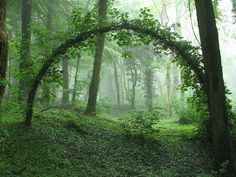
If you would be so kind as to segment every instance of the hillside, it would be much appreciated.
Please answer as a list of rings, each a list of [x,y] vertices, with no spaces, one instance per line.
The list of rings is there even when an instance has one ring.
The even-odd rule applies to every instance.
[[[20,124],[21,118],[17,114],[7,113],[3,116],[1,125],[0,150],[0,177],[7,177],[18,176],[27,177],[65,177],[63,176],[72,177],[134,177],[189,177],[202,176],[199,174],[211,172],[211,166],[210,149],[209,145],[195,139],[187,138],[181,134],[174,121],[171,120],[160,122],[160,128],[159,136],[151,140],[150,139],[145,141],[128,133],[125,128],[125,119],[111,117],[100,115],[97,117],[87,117],[83,115],[79,115],[75,112],[66,110],[55,110],[44,112],[34,120],[32,128],[25,128]]]

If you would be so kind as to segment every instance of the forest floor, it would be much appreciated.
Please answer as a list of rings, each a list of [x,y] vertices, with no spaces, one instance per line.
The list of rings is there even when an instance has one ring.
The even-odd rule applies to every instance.
[[[135,137],[129,136],[124,127],[125,121],[118,118],[105,116],[91,117],[87,117],[78,115],[74,112],[65,110],[52,110],[46,112],[34,119],[33,128],[25,128],[20,124],[22,117],[9,113],[4,115],[1,121],[0,134],[0,177],[7,177],[20,176],[25,177],[127,177],[199,177],[211,172],[212,167],[212,163],[210,151],[210,145],[196,139],[189,138],[192,133],[197,129],[193,126],[179,126],[174,119],[161,120],[158,126],[160,130],[159,135],[152,141],[143,141]]]

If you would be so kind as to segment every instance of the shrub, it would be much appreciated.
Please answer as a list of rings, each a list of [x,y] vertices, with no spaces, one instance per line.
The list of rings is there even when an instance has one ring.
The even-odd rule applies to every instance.
[[[181,117],[180,119],[179,117],[178,123],[182,125],[192,124],[192,122],[193,122],[191,118],[187,117]]]
[[[158,131],[158,130],[154,128],[154,125],[159,121],[160,115],[159,108],[154,108],[153,110],[149,112],[139,111],[133,112],[132,117],[128,123],[128,126],[125,127],[126,129],[131,135],[144,139],[153,137]]]
[[[200,115],[199,112],[190,104],[185,103],[187,102],[181,101],[176,101],[175,105],[174,103],[174,108],[175,112],[178,117],[179,118],[178,123],[184,125],[189,124],[193,124],[191,123],[196,122],[200,119]]]
[[[111,110],[111,101],[107,98],[100,98],[102,99],[98,100],[97,105],[97,112],[101,114],[105,113],[109,113]]]

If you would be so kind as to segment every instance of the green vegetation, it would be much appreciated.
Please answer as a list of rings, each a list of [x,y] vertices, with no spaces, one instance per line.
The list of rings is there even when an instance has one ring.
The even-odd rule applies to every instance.
[[[157,128],[160,129],[160,134],[152,139],[144,141],[138,137],[130,135],[124,128],[129,122],[125,119],[100,115],[96,117],[86,117],[70,110],[58,109],[54,109],[44,113],[38,118],[34,120],[32,128],[23,128],[21,122],[23,118],[10,112],[3,117],[1,127],[0,162],[0,176],[41,176],[68,176],[72,177],[83,176],[102,176],[125,176],[129,177],[133,176],[168,177],[194,177],[202,173],[210,173],[212,163],[210,145],[197,140],[186,139],[181,137],[188,136],[190,132],[194,130],[194,126],[190,127],[179,126],[174,120],[163,120]]]
[[[0,177],[32,177],[36,176],[49,177],[84,177],[88,176],[97,177],[123,176],[134,177],[236,177],[236,108],[235,51],[236,45],[235,0],[144,0],[0,0]]]

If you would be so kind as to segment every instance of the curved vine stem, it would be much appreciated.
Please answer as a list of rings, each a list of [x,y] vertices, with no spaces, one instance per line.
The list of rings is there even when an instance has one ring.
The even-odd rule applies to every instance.
[[[198,52],[197,48],[190,45],[191,44],[185,41],[183,46],[182,43],[184,41],[176,40],[173,36],[168,34],[174,34],[167,30],[159,28],[155,30],[143,27],[142,26],[126,22],[122,23],[112,24],[102,28],[89,31],[83,32],[79,34],[75,37],[71,39],[69,39],[63,44],[54,50],[43,65],[39,71],[37,75],[33,81],[31,88],[29,92],[27,101],[26,112],[25,125],[30,126],[32,118],[34,101],[37,89],[41,81],[48,71],[50,67],[52,67],[55,63],[60,61],[60,56],[66,53],[67,49],[78,45],[82,45],[84,41],[88,40],[94,37],[100,33],[104,33],[118,31],[125,29],[126,30],[130,30],[139,34],[143,34],[148,36],[159,43],[165,47],[163,48],[173,51],[177,55],[181,56],[180,58],[185,62],[195,75],[203,91],[207,91],[205,84],[204,79],[205,81],[205,75],[199,63],[199,57],[202,56],[196,52]]]

